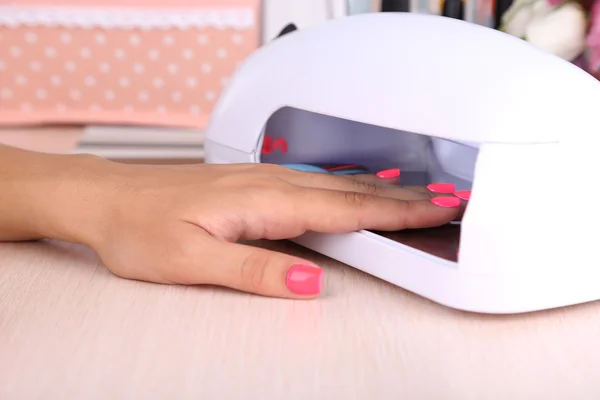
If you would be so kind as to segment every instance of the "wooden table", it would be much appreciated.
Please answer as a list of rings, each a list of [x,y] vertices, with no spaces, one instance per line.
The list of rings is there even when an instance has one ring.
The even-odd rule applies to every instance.
[[[327,269],[324,296],[311,302],[263,298],[218,288],[164,286],[124,280],[111,275],[87,248],[56,242],[0,244],[0,400],[46,399],[289,399],[598,399],[600,392],[600,303],[519,316],[483,316],[454,311],[435,304],[348,267],[285,242],[260,244],[314,259]]]
[[[498,399],[600,399],[600,302],[527,315],[507,316],[474,315],[448,309],[343,265],[286,242],[258,244],[312,259],[326,268],[325,295],[311,302],[264,298],[217,288],[164,286],[120,279],[110,274],[88,248],[57,242],[43,242],[0,245],[0,400],[96,400],[142,399],[191,400],[297,400]],[[75,143],[75,139],[65,139],[65,143]]]

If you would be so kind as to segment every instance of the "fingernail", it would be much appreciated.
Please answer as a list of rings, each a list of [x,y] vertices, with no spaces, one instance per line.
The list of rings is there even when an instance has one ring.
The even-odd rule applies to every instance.
[[[288,271],[286,277],[286,285],[291,292],[301,295],[315,295],[320,293],[323,285],[323,270],[317,267],[306,265],[294,265]]]
[[[448,193],[446,194],[454,193],[456,189],[455,190],[455,185],[451,184],[441,183],[432,183],[427,186],[427,189],[435,193]]]
[[[432,203],[438,206],[448,208],[458,207],[460,204],[460,199],[456,197],[442,196],[438,197],[435,197],[430,200],[431,202]]]
[[[395,169],[382,170],[375,175],[380,178],[386,179],[395,178],[400,176],[400,169]]]
[[[454,192],[454,195],[459,198],[466,201],[470,200],[471,192],[470,190],[462,190],[464,191],[460,191]]]

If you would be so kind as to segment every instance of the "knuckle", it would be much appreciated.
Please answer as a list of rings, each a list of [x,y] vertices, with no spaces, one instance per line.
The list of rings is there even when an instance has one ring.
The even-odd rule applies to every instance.
[[[352,179],[352,185],[354,189],[361,193],[364,193],[370,195],[377,195],[379,191],[378,187],[375,183],[362,180],[355,176],[354,176],[350,179]]]
[[[398,221],[398,229],[402,230],[407,228],[410,226],[411,214],[416,211],[414,209],[415,203],[411,201],[404,200],[400,200],[398,206],[399,206]]]
[[[240,271],[240,280],[243,287],[252,292],[261,292],[266,288],[268,283],[267,280],[269,264],[269,256],[260,252],[252,252],[243,260]]]
[[[345,192],[344,194],[346,202],[353,206],[361,208],[364,206],[369,196],[365,193],[357,192]]]

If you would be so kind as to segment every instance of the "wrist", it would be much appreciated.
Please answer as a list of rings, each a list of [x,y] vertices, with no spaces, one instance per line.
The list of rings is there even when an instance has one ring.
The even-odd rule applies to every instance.
[[[112,163],[99,157],[88,155],[63,155],[28,152],[16,149],[8,149],[0,164],[0,183],[4,192],[0,197],[0,240],[25,240],[49,238],[90,245],[96,240],[96,236],[101,235],[103,215],[106,211],[101,197],[107,195],[101,190]]]
[[[95,155],[62,155],[53,160],[51,169],[52,176],[48,176],[48,184],[39,186],[37,190],[41,192],[37,199],[48,199],[37,205],[41,211],[41,224],[37,227],[40,236],[84,244],[92,247],[95,242],[102,236],[107,214],[109,210],[107,206],[110,194],[108,183],[112,162],[96,156]]]

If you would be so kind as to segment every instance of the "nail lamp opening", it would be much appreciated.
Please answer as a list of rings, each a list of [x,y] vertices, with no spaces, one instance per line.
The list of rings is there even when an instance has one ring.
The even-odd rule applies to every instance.
[[[238,70],[217,103],[206,131],[206,161],[210,163],[354,163],[364,165],[374,172],[390,168],[401,168],[403,184],[454,183],[458,189],[472,189],[472,195],[454,243],[460,256],[443,254],[381,232],[363,231],[345,234],[306,233],[295,242],[436,302],[457,309],[486,313],[520,313],[600,300],[600,265],[596,251],[600,204],[594,191],[600,171],[599,132],[595,115],[600,99],[600,83],[582,70],[519,39],[494,30],[453,19],[407,13],[379,13],[344,18],[287,34],[255,52]]]

